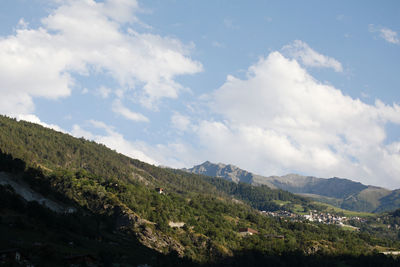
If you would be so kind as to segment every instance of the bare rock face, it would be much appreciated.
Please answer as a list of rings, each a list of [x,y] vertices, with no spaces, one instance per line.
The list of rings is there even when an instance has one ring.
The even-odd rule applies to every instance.
[[[236,183],[241,182],[252,183],[253,176],[254,175],[246,171],[242,170],[237,167],[233,165],[226,165],[221,163],[215,164],[207,161],[202,164],[194,167],[190,169],[184,169],[185,171],[193,173],[205,175],[215,177],[221,177]]]
[[[12,187],[16,194],[20,195],[24,199],[27,201],[35,201],[44,206],[55,212],[60,213],[72,213],[76,212],[76,208],[67,206],[62,203],[48,198],[37,192],[33,189],[19,177],[13,174],[4,172],[0,172],[0,185],[8,185]]]
[[[165,253],[176,252],[179,256],[183,257],[185,248],[176,240],[171,237],[166,235],[160,231],[153,229],[152,223],[146,220],[141,218],[131,210],[129,208],[120,206],[114,207],[115,226],[117,230],[128,233],[133,233],[138,239],[142,244],[161,253]]]

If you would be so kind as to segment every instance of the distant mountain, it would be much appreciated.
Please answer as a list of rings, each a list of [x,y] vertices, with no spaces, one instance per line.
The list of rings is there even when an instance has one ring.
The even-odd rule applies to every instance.
[[[220,177],[236,183],[241,182],[252,184],[265,184],[273,189],[278,188],[273,185],[267,182],[258,183],[258,181],[262,181],[265,177],[258,175],[256,175],[241,169],[233,165],[226,165],[221,163],[215,164],[207,161],[202,164],[195,166],[190,169],[183,169],[186,171],[192,173],[200,174],[213,177]]]
[[[293,174],[289,174],[284,176],[277,176],[265,177],[265,181],[272,184],[277,187],[291,192],[298,193],[302,193],[315,194],[329,197],[338,198],[346,198],[369,187],[357,182],[355,182],[348,179],[334,178],[325,179],[308,176],[304,176]]]
[[[328,203],[344,209],[357,211],[378,212],[393,210],[400,207],[400,190],[392,191],[384,188],[373,186],[368,186],[361,183],[346,179],[334,177],[335,178],[320,178],[309,176],[303,176],[295,174],[290,174],[283,176],[274,176],[266,177],[243,170],[233,165],[228,165],[220,163],[216,164],[207,161],[202,164],[184,170],[188,172],[216,177],[221,177],[237,183],[242,182],[254,185],[266,185],[274,189],[280,189],[312,198],[318,201]]]

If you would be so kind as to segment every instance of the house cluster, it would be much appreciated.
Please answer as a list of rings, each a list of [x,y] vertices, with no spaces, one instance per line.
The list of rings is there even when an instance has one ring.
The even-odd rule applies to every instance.
[[[365,218],[363,218],[355,216],[354,217],[350,217],[349,220],[353,220],[363,223],[367,222],[367,219]],[[378,220],[379,222],[379,217]]]
[[[350,220],[355,220],[361,222],[365,222],[366,220],[365,218],[357,217],[348,217],[342,216],[332,213],[327,213],[319,212],[315,210],[310,211],[310,213],[305,215],[301,215],[287,211],[283,211],[278,211],[273,212],[267,211],[261,211],[261,213],[267,216],[281,218],[285,220],[288,220],[297,222],[307,220],[305,221],[316,222],[326,224],[335,224],[341,226],[349,226],[344,223]]]
[[[327,224],[334,224],[343,225],[343,221],[344,223],[347,219],[347,217],[341,216],[335,214],[327,213],[321,213],[323,212],[318,213],[315,211],[307,215],[303,215],[304,219],[308,220],[309,221],[317,222]]]
[[[389,229],[394,228],[395,230],[399,230],[400,228],[400,226],[397,224],[393,224],[395,225],[388,224],[387,227]]]

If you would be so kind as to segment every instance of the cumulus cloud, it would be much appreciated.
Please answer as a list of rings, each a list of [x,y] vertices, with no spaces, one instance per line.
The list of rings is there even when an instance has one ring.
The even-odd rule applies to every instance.
[[[249,68],[245,79],[228,76],[224,84],[212,94],[210,106],[213,112],[222,116],[222,120],[203,120],[197,126],[196,132],[200,144],[210,157],[210,160],[229,162],[264,175],[283,174],[293,171],[323,177],[335,176],[352,178],[370,184],[378,184],[392,187],[400,185],[400,152],[397,143],[386,145],[385,123],[400,124],[400,105],[387,105],[379,101],[371,105],[345,95],[340,90],[317,81],[295,60],[284,57],[280,52],[271,52],[269,56],[260,60]]]
[[[182,132],[188,130],[189,126],[190,126],[191,122],[189,117],[181,114],[179,113],[174,113],[171,118],[171,123],[173,128],[177,129]]]
[[[178,39],[145,33],[139,33],[133,28],[139,21],[135,15],[139,7],[136,1],[120,0],[107,0],[103,2],[96,2],[92,0],[72,0],[68,1],[59,1],[57,6],[47,17],[43,18],[41,27],[31,30],[26,22],[20,23],[14,34],[0,39],[0,112],[8,114],[31,113],[34,109],[33,98],[38,97],[53,99],[69,96],[73,87],[77,82],[74,75],[88,76],[93,74],[98,75],[105,75],[112,78],[124,89],[133,91],[143,105],[152,109],[161,98],[176,98],[183,87],[174,80],[177,75],[192,74],[202,70],[201,63],[191,60],[189,56],[192,45],[184,45]]]
[[[71,133],[76,137],[80,138],[81,137],[103,144],[110,148],[115,150],[120,153],[133,158],[146,162],[150,164],[158,165],[157,161],[152,158],[148,156],[142,151],[145,146],[145,144],[139,141],[133,142],[126,140],[123,135],[117,132],[113,127],[108,125],[103,122],[94,120],[90,120],[89,124],[93,127],[104,130],[105,132],[103,135],[99,134],[96,135],[76,124],[74,125]]]
[[[194,148],[190,144],[179,141],[172,141],[165,144],[150,144],[139,140],[133,141],[128,140],[113,127],[101,121],[94,120],[90,120],[87,125],[83,126],[77,124],[73,125],[72,135],[79,138],[82,137],[103,144],[112,149],[129,157],[149,163],[149,164],[166,166],[176,168],[181,168],[189,166],[193,164],[193,162],[199,163],[199,151]],[[97,129],[104,130],[104,134],[93,134],[88,128],[93,127]]]
[[[378,27],[372,24],[370,24],[369,27],[369,31],[372,32],[379,32],[381,38],[382,38],[386,41],[393,44],[400,44],[400,40],[398,36],[397,32],[394,31],[388,28],[382,27]]]
[[[105,99],[108,98],[108,97],[112,91],[112,89],[102,86],[97,89],[97,94],[103,98]]]
[[[142,149],[149,155],[162,165],[175,168],[183,168],[189,166],[193,166],[193,163],[200,163],[199,158],[204,158],[199,155],[200,151],[194,148],[191,144],[187,143],[177,140],[173,141],[170,141],[164,144],[150,145],[151,144],[142,143]]]
[[[342,72],[343,68],[340,62],[335,59],[321,54],[312,49],[308,44],[300,40],[296,40],[291,44],[283,47],[283,52],[294,58],[299,61],[306,66],[314,67],[327,68],[331,68],[337,72]]]
[[[381,34],[382,38],[383,38],[388,42],[396,44],[399,44],[400,42],[400,41],[398,37],[397,32],[391,30],[386,28],[383,28],[380,30]]]
[[[142,114],[134,112],[129,109],[123,105],[121,101],[118,99],[114,101],[112,107],[112,111],[123,116],[125,118],[129,120],[141,122],[148,122],[149,120],[147,117]]]

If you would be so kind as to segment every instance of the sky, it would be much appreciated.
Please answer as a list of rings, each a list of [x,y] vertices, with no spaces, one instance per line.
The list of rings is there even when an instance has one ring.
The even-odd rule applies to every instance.
[[[152,0],[146,1],[124,0],[2,0],[0,10],[0,114],[37,123],[72,135],[101,143],[123,154],[152,164],[178,168],[191,167],[205,161],[232,164],[257,174],[268,176],[294,173],[319,177],[340,177],[393,189],[400,186],[400,1],[237,1]]]

